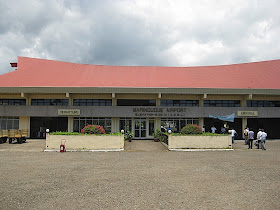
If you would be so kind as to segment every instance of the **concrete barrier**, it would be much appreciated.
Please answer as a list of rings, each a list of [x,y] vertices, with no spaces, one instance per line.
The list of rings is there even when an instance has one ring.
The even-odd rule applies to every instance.
[[[203,136],[193,135],[179,136],[175,136],[169,135],[168,138],[168,149],[209,149],[228,148],[232,148],[232,142],[231,137],[230,135],[224,136]]]
[[[47,134],[46,139],[46,150],[60,150],[61,140],[66,140],[65,144],[66,150],[66,151],[73,150],[84,150],[82,151],[91,150],[123,150],[124,148],[124,137],[123,135],[119,136],[99,135],[53,135]]]

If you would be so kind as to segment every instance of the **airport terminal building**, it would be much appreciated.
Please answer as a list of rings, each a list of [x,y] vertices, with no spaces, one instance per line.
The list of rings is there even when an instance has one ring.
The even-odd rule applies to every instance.
[[[256,131],[260,128],[264,128],[268,134],[268,138],[280,138],[279,126],[280,122],[280,60],[265,61],[250,63],[215,66],[185,67],[155,67],[133,66],[112,66],[79,64],[34,58],[18,57],[18,63],[10,63],[15,70],[0,76],[0,129],[30,129],[29,138],[45,138],[45,129],[48,128],[52,131],[72,131],[79,132],[86,124],[98,124],[103,126],[107,132],[118,132],[122,129],[134,131],[134,139],[151,139],[156,128],[165,128],[169,127],[175,132],[179,132],[181,128],[188,124],[198,124],[205,127],[208,132],[214,124],[218,133],[225,122],[211,117],[234,115],[234,122],[227,122],[227,126],[232,127],[241,135],[237,137],[242,138],[243,129],[247,125]]]

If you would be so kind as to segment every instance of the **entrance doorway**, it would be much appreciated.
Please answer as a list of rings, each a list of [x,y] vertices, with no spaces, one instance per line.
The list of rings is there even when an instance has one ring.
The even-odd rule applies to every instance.
[[[135,140],[136,139],[146,139],[147,133],[147,120],[145,119],[135,119],[134,122],[135,127],[134,125]]]
[[[220,120],[211,118],[204,118],[204,123],[206,132],[211,132],[211,127],[214,125],[217,129],[216,133],[221,133],[221,126],[222,128],[224,126],[224,122]],[[235,138],[239,140],[242,139],[242,132],[243,134],[242,125],[242,119],[240,118],[236,118],[235,117],[234,122],[226,122],[229,127],[230,128],[234,128],[238,134],[239,135]]]
[[[45,132],[46,128],[50,129],[50,132],[59,131],[67,131],[68,129],[68,118],[66,117],[31,117],[30,120],[30,137],[33,138],[46,138]]]
[[[280,138],[279,127],[280,122],[280,118],[248,118],[247,123],[248,127],[251,128],[252,128],[255,133],[256,134],[260,128],[266,130],[264,131],[268,134],[268,138],[273,139],[278,139]]]

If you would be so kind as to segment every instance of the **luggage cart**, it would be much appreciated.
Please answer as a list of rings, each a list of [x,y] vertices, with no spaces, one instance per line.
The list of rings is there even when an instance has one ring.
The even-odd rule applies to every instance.
[[[0,143],[6,143],[8,138],[8,130],[0,130]]]
[[[23,129],[19,130],[8,130],[9,145],[10,143],[11,145],[13,141],[17,141],[20,144],[24,143],[25,141],[26,143],[26,139],[28,136],[28,129]]]

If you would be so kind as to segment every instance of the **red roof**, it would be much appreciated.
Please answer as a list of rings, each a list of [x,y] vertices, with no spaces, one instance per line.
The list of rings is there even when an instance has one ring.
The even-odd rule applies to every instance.
[[[240,64],[213,66],[187,67],[154,67],[132,66],[114,66],[96,65],[80,64],[42,59],[22,57],[18,57],[18,70],[0,75],[0,87],[118,87],[165,88],[196,88],[249,89],[280,89],[280,60],[276,60],[259,62]]]

